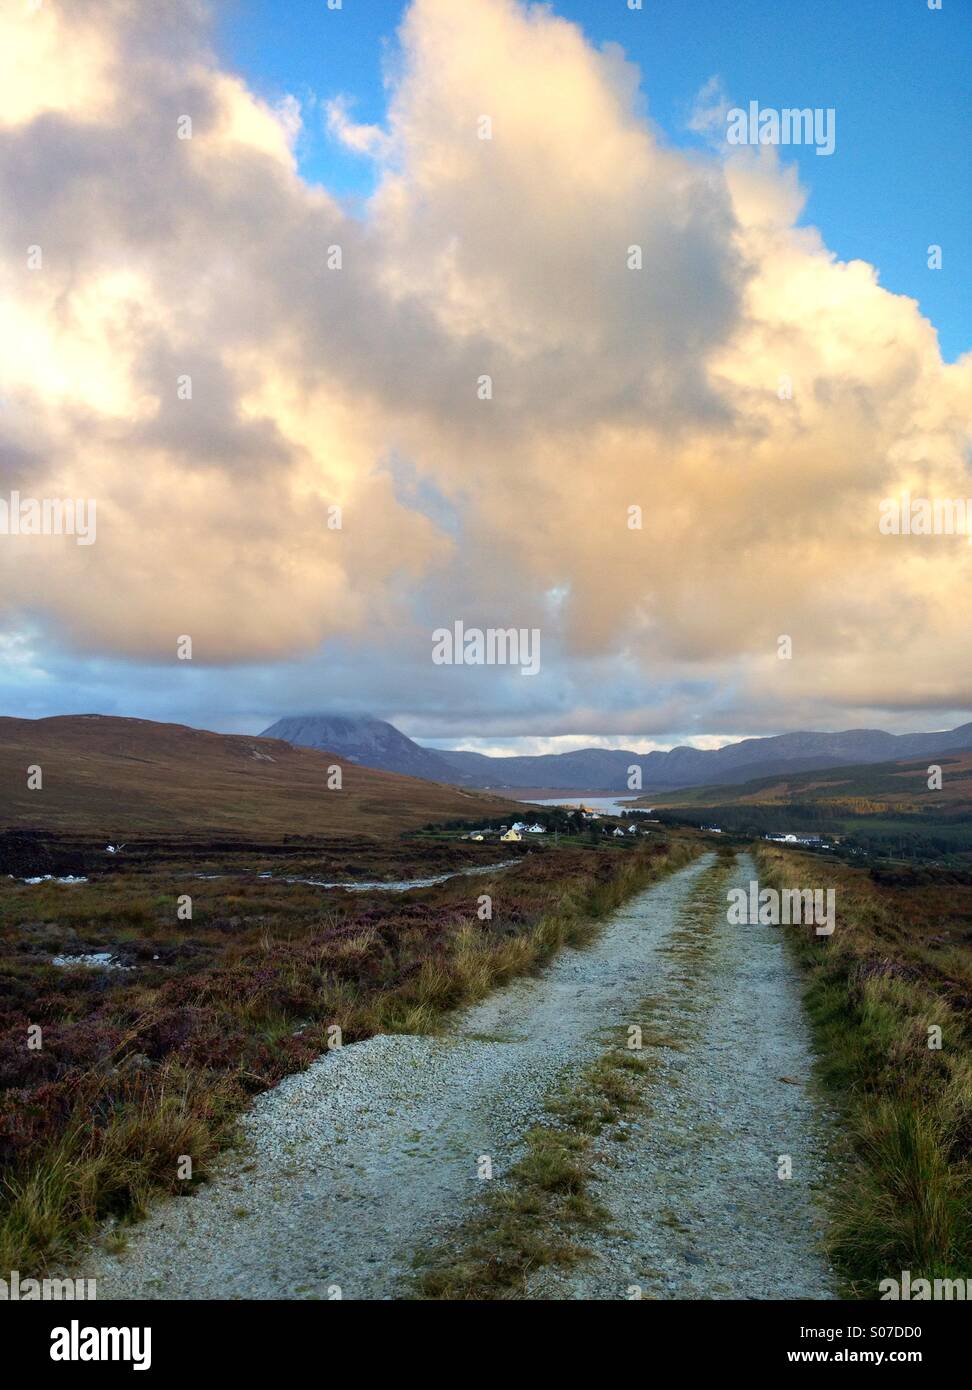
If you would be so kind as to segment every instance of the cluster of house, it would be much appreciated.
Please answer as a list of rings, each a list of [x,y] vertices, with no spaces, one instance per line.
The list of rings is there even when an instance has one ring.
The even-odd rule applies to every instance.
[[[546,826],[528,826],[525,820],[515,820],[511,826],[501,834],[501,840],[523,840],[524,835],[546,835]]]
[[[525,835],[542,834],[546,833],[546,828],[539,824],[528,824],[524,822],[516,822],[510,827],[502,827],[498,837],[503,842],[522,841]],[[486,830],[469,832],[462,838],[477,841],[495,837],[496,831]],[[617,826],[611,833],[616,837],[622,837],[626,835],[634,835],[638,833],[638,827],[636,823],[632,823],[627,829]],[[586,818],[592,819],[597,818],[593,812]]]
[[[546,834],[546,828],[538,823],[530,825],[524,822],[516,822],[510,827],[502,827],[498,838],[503,841],[522,841],[524,834]],[[462,837],[471,840],[481,841],[487,838],[491,838],[497,833],[488,829],[481,831],[473,831]]]
[[[537,823],[530,825],[524,822],[516,822],[508,829],[504,829],[500,836],[501,841],[520,841],[525,834],[541,834],[546,833],[545,827]]]
[[[832,846],[819,835],[799,835],[791,833],[774,835],[768,834],[763,837],[768,841],[818,847],[828,849]],[[831,837],[835,840],[839,837]]]

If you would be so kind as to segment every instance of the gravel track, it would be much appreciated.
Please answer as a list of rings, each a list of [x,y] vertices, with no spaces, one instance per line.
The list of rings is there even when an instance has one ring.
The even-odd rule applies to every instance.
[[[328,1298],[390,1299],[410,1295],[415,1251],[448,1239],[477,1205],[486,1185],[477,1176],[477,1159],[488,1154],[500,1179],[518,1155],[523,1131],[542,1118],[544,1098],[616,1037],[618,1027],[642,1020],[644,996],[667,990],[670,1028],[680,1006],[699,1037],[691,1052],[666,1055],[665,1066],[683,1075],[629,1144],[610,1146],[621,1157],[599,1163],[598,1197],[634,1235],[595,1235],[596,1259],[579,1274],[537,1283],[537,1298],[624,1298],[628,1284],[644,1283],[647,1296],[826,1297],[828,1274],[814,1247],[814,1213],[809,1184],[819,1167],[814,1108],[805,1085],[810,1059],[795,977],[778,930],[736,927],[718,931],[698,997],[679,984],[679,956],[666,951],[711,885],[711,854],[637,895],[608,919],[593,945],[561,951],[540,976],[518,980],[456,1016],[445,1037],[382,1036],[334,1051],[257,1099],[244,1121],[245,1142],[192,1197],[160,1201],[116,1257],[95,1246],[78,1273],[97,1276],[99,1297],[213,1299]],[[660,1233],[659,1214],[675,1205],[691,1238]],[[775,1177],[776,1153],[793,1153],[796,1177],[784,1183]],[[747,883],[752,866],[745,862],[733,880]]]
[[[654,996],[646,1013],[677,1046],[652,1047],[646,1114],[625,1127],[627,1143],[599,1142],[592,1192],[611,1214],[612,1223],[583,1242],[596,1258],[564,1275],[546,1271],[532,1282],[530,1297],[585,1300],[641,1297],[655,1299],[827,1299],[835,1297],[833,1275],[820,1250],[824,1224],[816,1195],[829,1178],[828,1129],[836,1117],[823,1111],[809,1086],[813,1054],[801,1001],[799,974],[780,927],[728,925],[725,890],[757,878],[756,866],[747,854],[728,876],[708,875],[687,903],[674,937],[657,942]],[[790,1159],[792,1177],[779,1177],[779,1159]],[[707,930],[701,950],[699,940],[703,922]]]

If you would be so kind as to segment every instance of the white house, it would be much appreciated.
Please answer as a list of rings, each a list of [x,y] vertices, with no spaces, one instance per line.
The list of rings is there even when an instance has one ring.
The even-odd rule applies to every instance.
[[[527,827],[526,828],[529,833],[540,834],[545,833],[545,827],[539,824],[534,824]]]
[[[625,832],[621,827],[614,827],[613,834],[615,837],[624,836]]]

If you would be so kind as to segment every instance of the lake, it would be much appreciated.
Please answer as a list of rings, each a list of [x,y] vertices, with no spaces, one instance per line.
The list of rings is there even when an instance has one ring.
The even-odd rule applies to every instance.
[[[575,808],[582,804],[586,807],[601,814],[618,816],[631,809],[648,810],[645,806],[634,807],[619,800],[611,797],[575,797],[568,798],[546,798],[523,804],[547,806],[564,806],[568,808]]]

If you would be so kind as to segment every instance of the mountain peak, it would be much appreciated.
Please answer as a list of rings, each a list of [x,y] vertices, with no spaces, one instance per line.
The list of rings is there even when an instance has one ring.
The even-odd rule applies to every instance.
[[[261,736],[278,738],[292,744],[331,752],[362,766],[414,776],[437,782],[453,784],[468,782],[468,778],[433,751],[420,746],[388,722],[369,715],[325,712],[284,717],[265,730]]]

